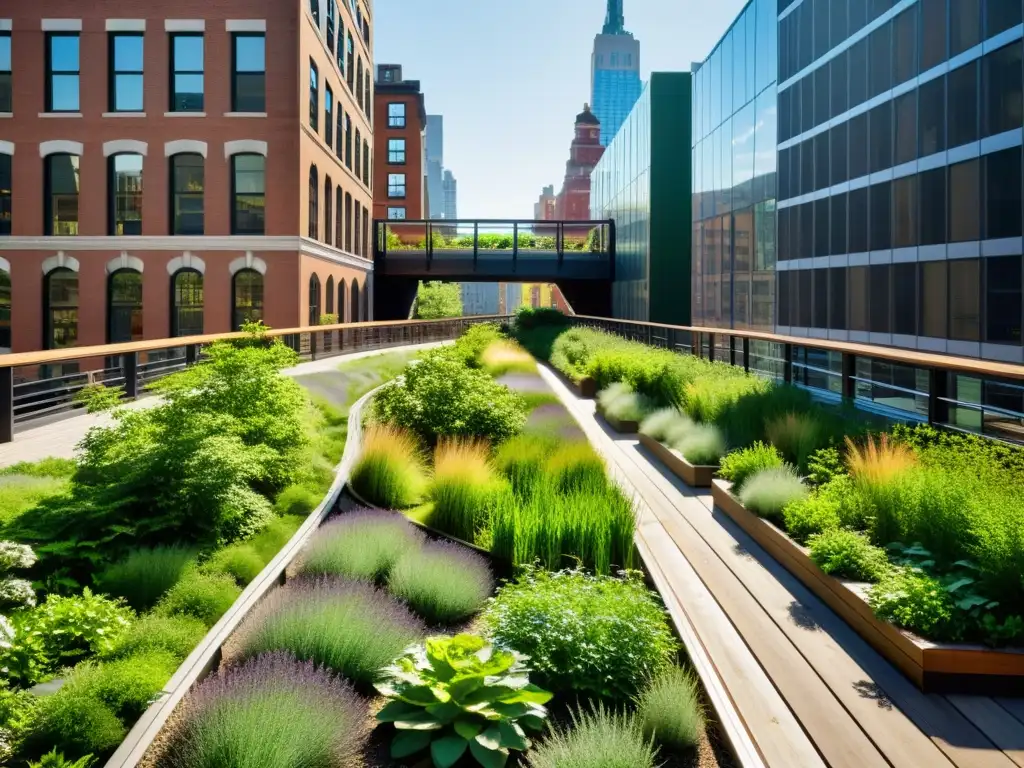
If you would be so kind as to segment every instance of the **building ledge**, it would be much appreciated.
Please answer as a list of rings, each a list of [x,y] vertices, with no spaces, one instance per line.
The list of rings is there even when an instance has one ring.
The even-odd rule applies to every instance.
[[[108,118],[146,118],[146,112],[104,112],[101,117]]]
[[[224,112],[224,117],[253,118],[266,118],[269,114],[266,112]]]
[[[83,114],[79,112],[72,113],[70,112],[42,112],[37,114],[39,118],[82,118]]]
[[[203,112],[174,111],[172,112],[165,112],[163,117],[172,118],[186,118],[190,117],[197,118],[205,118],[207,113]]]

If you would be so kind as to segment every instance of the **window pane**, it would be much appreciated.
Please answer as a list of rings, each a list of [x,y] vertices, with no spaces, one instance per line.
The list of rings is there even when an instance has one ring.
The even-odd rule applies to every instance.
[[[849,313],[849,330],[854,331],[868,331],[867,311],[868,307],[868,266],[849,267],[848,273],[849,291],[848,309]]]
[[[11,234],[12,228],[12,155],[0,154],[0,236]]]
[[[824,131],[813,138],[815,170],[815,176],[814,191],[828,187],[830,183],[829,152],[829,131]]]
[[[1019,146],[984,156],[983,161],[985,169],[985,238],[1019,237],[1022,233],[1022,173],[1021,150]]]
[[[847,267],[834,267],[829,270],[830,299],[829,306],[829,328],[835,330],[845,330],[847,326],[846,317],[846,283]]]
[[[921,309],[920,334],[924,336],[938,338],[945,338],[947,334],[946,327],[947,261],[933,261],[920,263],[920,278],[921,284],[919,293]]]
[[[925,72],[929,69],[946,60],[946,0],[921,0],[921,72]]]
[[[945,149],[945,77],[940,77],[926,83],[919,88],[919,157],[924,157]]]
[[[917,90],[899,96],[894,102],[895,130],[894,164],[899,165],[916,159],[917,154]]]
[[[388,219],[397,220],[401,220],[406,219],[406,207],[388,207],[387,214]]]
[[[986,55],[982,60],[984,89],[984,102],[982,106],[983,136],[989,136],[1010,130],[1019,129],[1024,121],[1024,93],[1022,93],[1022,53],[1024,53],[1024,44],[1018,41]]]
[[[110,162],[111,170],[110,188],[112,210],[111,235],[142,235],[143,157],[137,154],[119,154],[112,157]]]
[[[204,76],[200,74],[183,75],[179,74],[174,76],[174,100],[172,106],[172,111],[202,111],[204,103]]]
[[[78,72],[80,59],[79,40],[78,35],[51,35],[50,40],[50,63],[52,72]]]
[[[990,37],[1004,30],[1020,24],[1022,20],[1022,3],[1018,0],[985,0],[985,36]]]
[[[938,168],[920,174],[919,196],[921,201],[920,212],[920,245],[943,244],[947,242],[946,223],[946,168]]]
[[[892,167],[892,102],[888,101],[872,109],[869,113],[870,135],[870,172],[876,172]]]
[[[174,35],[173,40],[174,71],[181,72],[185,71],[200,72],[204,70],[204,39],[202,35]]]
[[[143,61],[143,37],[139,35],[113,35],[113,41],[115,70],[119,72],[142,72],[144,68]]]
[[[813,322],[813,270],[800,270],[789,273],[797,277],[797,289],[796,294],[797,316],[795,325],[802,328],[810,327]]]
[[[949,299],[950,339],[976,341],[980,340],[980,260],[975,259],[949,261]]]
[[[859,253],[868,251],[868,191],[866,187],[849,192],[849,245],[850,253]]]
[[[898,179],[893,182],[894,239],[893,246],[897,248],[917,246],[918,188],[918,176],[912,175]]]
[[[816,257],[829,255],[830,244],[829,239],[830,235],[829,220],[829,198],[821,198],[813,203],[814,209],[814,222],[815,230],[813,255]]]
[[[71,155],[51,155],[46,159],[48,168],[47,181],[49,191],[47,224],[49,231],[45,234],[54,235],[77,235],[79,220],[79,157]]]
[[[849,177],[852,180],[868,174],[868,116],[865,112],[849,120]]]
[[[848,143],[848,123],[843,123],[831,129],[830,145],[831,161],[831,184],[838,184],[848,180],[848,165],[847,161]]]
[[[259,273],[252,270],[242,270],[235,275],[233,282],[234,305],[233,310],[233,324],[235,329],[240,329],[243,323],[263,320],[263,276]]]
[[[948,78],[948,102],[955,107],[948,111],[947,146],[951,148],[975,141],[978,137],[978,62],[974,61],[949,73]]]
[[[835,117],[845,112],[849,107],[847,73],[847,52],[845,51],[836,56],[830,63],[831,117]]]
[[[200,273],[193,271],[180,271],[173,277],[172,294],[172,336],[180,336],[201,335],[203,331],[203,277]]]
[[[917,31],[919,5],[915,4],[894,19],[894,61],[893,86],[905,82],[918,74],[917,57],[918,29]]]
[[[981,42],[981,0],[950,0],[949,8],[950,24],[950,56],[956,56]]]
[[[234,110],[238,112],[262,112],[266,111],[265,90],[265,73],[240,73],[235,76],[235,101]]]
[[[117,343],[134,341],[143,339],[142,275],[134,270],[121,270],[111,275],[109,283],[108,310],[108,343]]]
[[[892,293],[893,333],[915,335],[917,314],[916,302],[917,280],[917,263],[897,263],[892,265]]]
[[[830,198],[831,203],[830,228],[830,253],[836,255],[847,253],[846,235],[847,231],[847,194],[843,193]]]
[[[190,235],[203,234],[204,228],[204,161],[200,155],[177,155],[172,158],[172,187],[173,191],[172,234],[185,234]]]
[[[78,305],[78,274],[68,269],[58,269],[48,274],[46,278],[47,331],[45,340],[47,349],[58,349],[73,346],[77,343]]]
[[[950,166],[949,210],[950,242],[960,242],[980,239],[980,161],[976,159]]]
[[[1021,345],[1022,341],[1022,257],[1018,255],[1011,256],[991,257],[985,259],[987,293],[986,298],[986,340],[992,342],[1003,342]]]
[[[235,39],[235,71],[240,72],[265,72],[266,68],[265,59],[265,38],[261,35],[238,35]]]
[[[849,106],[854,107],[867,99],[868,70],[868,41],[866,37],[854,45],[849,50]]]
[[[890,333],[890,275],[891,265],[887,264],[880,264],[869,267],[870,293],[870,331],[876,333]]]
[[[875,30],[869,37],[869,68],[870,72],[869,97],[873,97],[891,88],[892,66],[891,23],[887,23]]]
[[[811,272],[813,272],[813,279],[814,297],[813,308],[812,327],[819,328],[828,328],[828,269],[816,269]]]
[[[870,250],[885,250],[891,248],[891,217],[892,213],[891,192],[891,182],[883,182],[869,188],[870,214]]]
[[[143,75],[135,75],[117,74],[114,79],[114,98],[113,107],[114,111],[143,111]]]
[[[0,72],[8,72],[12,70],[11,37],[9,32],[5,34],[0,34]]]
[[[51,80],[51,111],[57,111],[78,112],[80,107],[79,96],[79,75],[52,75]]]

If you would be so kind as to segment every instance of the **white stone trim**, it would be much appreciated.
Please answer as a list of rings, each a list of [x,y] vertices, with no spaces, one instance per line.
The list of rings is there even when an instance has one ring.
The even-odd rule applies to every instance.
[[[148,143],[142,141],[127,139],[107,141],[103,145],[103,151],[104,157],[108,157],[114,154],[121,153],[134,153],[146,156],[148,152]]]
[[[4,140],[0,140],[0,154],[4,154],[12,156],[15,154],[15,144],[12,142]]]
[[[41,29],[45,32],[82,32],[82,19],[44,19],[41,20]]]
[[[144,269],[144,264],[142,260],[137,257],[132,256],[122,250],[121,255],[107,262],[106,267],[106,272],[108,275],[120,270],[127,269],[143,273]]]
[[[230,19],[225,21],[225,27],[227,32],[266,32],[267,28],[267,23],[265,19],[250,19],[238,20]]]
[[[79,262],[76,258],[69,256],[63,251],[59,251],[56,255],[49,257],[42,262],[42,272],[44,276],[57,269],[62,268],[66,268],[77,273],[80,267]]]
[[[106,23],[105,27],[107,32],[144,32],[146,28],[146,19],[115,19],[106,19]]]
[[[267,141],[244,139],[225,142],[224,147],[225,159],[237,154],[257,154],[267,157]]]
[[[146,118],[146,112],[104,112],[101,117],[108,118]]]
[[[207,156],[207,143],[203,141],[183,139],[166,142],[164,146],[165,157],[170,157],[177,154],[186,153],[197,153],[202,155],[205,159]]]
[[[36,115],[40,118],[82,118],[83,114],[79,112],[41,112]]]
[[[268,116],[268,112],[226,112],[223,117],[242,118],[265,118]]]
[[[164,25],[166,32],[205,32],[205,20],[201,19],[166,19]]]
[[[12,19],[0,19],[0,31],[4,31],[8,32],[12,31]]]
[[[83,144],[79,142],[67,140],[51,140],[42,142],[39,145],[40,156],[45,157],[52,154],[65,153],[80,156],[83,154]]]
[[[230,274],[233,276],[240,271],[247,269],[252,269],[265,276],[267,269],[266,262],[260,258],[254,256],[251,251],[247,251],[245,255],[234,260],[230,263],[229,268]]]
[[[179,271],[185,269],[194,270],[205,275],[206,267],[204,260],[196,256],[190,252],[185,252],[180,256],[175,258],[168,262],[167,267],[168,274],[172,276]]]
[[[177,111],[169,111],[164,113],[164,118],[183,118],[181,117],[204,118],[207,116],[205,112]]]
[[[13,113],[11,112],[0,112],[0,119],[11,118],[13,118]]]
[[[6,258],[0,257],[0,271],[7,272],[9,275],[11,270],[10,263]]]

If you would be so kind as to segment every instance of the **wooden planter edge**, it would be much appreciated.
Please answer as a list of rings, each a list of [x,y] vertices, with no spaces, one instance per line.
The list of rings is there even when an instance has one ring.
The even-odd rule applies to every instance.
[[[604,421],[616,432],[622,434],[636,434],[639,429],[639,422],[628,420],[620,420],[606,413],[599,405],[597,408],[597,412]]]
[[[717,479],[711,484],[714,503],[745,531],[774,558],[841,617],[858,635],[926,692],[1004,693],[1024,690],[1024,653],[1014,650],[989,649],[978,646],[945,645],[916,640],[875,615],[864,599],[838,579],[823,572],[804,550],[783,532],[747,509],[731,492],[731,483]]]
[[[640,443],[650,450],[670,471],[690,486],[696,488],[711,488],[715,473],[719,470],[717,465],[695,465],[686,460],[680,453],[648,435],[640,433]]]

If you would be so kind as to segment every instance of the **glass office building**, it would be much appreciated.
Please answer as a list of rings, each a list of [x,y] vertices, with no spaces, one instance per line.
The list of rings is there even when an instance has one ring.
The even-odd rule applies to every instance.
[[[595,37],[591,66],[591,99],[592,111],[601,122],[601,144],[606,147],[615,136],[639,97],[642,89],[642,84],[639,72],[640,52],[639,42],[624,27],[623,0],[608,0],[608,7],[604,26],[601,33]]]
[[[693,177],[692,273],[694,325],[774,330],[777,133],[776,84],[777,0],[751,0],[706,60],[697,69],[693,76]]]
[[[616,233],[615,280],[613,287],[613,315],[621,318],[684,325],[690,325],[690,238],[685,223],[690,220],[690,188],[691,73],[655,73],[651,78],[591,174],[591,219],[615,219]]]

